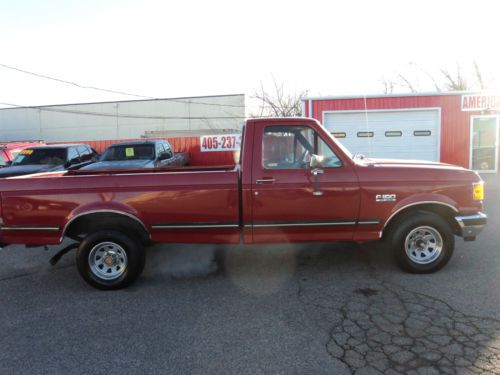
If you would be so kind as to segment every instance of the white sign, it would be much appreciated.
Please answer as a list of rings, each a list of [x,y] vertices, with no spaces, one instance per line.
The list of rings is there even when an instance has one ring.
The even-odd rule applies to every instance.
[[[462,111],[472,111],[489,110],[500,109],[500,95],[484,95],[479,94],[475,95],[462,95]]]
[[[242,136],[241,134],[226,134],[222,135],[208,135],[200,137],[200,148],[201,152],[231,151],[236,151],[240,149]]]

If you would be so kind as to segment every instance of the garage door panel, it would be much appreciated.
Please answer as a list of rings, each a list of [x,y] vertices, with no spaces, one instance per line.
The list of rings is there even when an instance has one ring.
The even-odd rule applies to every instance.
[[[350,112],[346,113],[339,112],[325,113],[324,120],[324,126],[331,132],[344,132],[347,137],[337,139],[353,153],[359,153],[371,157],[406,159],[420,159],[434,161],[439,160],[439,135],[440,119],[438,110],[411,110],[405,111]],[[373,137],[361,137],[357,135],[361,132],[373,132]],[[401,136],[388,137],[385,132],[401,132]],[[414,132],[426,132],[424,136],[416,136]]]

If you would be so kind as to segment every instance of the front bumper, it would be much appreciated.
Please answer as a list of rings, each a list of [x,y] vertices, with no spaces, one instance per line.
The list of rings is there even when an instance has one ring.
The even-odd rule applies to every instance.
[[[459,225],[460,229],[459,235],[465,239],[473,239],[483,230],[487,223],[487,215],[481,212],[473,215],[457,216],[455,219]]]

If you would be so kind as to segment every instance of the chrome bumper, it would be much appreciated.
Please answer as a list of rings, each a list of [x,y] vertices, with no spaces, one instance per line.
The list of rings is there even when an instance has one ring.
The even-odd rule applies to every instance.
[[[479,213],[472,215],[460,216],[454,217],[460,227],[460,231],[459,235],[465,239],[474,239],[483,229],[486,225],[487,221],[487,216],[483,213]]]

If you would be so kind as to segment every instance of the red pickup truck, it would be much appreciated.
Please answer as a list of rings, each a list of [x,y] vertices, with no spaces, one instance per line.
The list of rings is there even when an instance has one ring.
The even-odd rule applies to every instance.
[[[68,249],[77,248],[77,268],[88,284],[101,289],[117,289],[127,286],[140,275],[145,261],[144,246],[151,242],[245,244],[287,242],[367,241],[385,240],[393,247],[398,264],[410,272],[423,273],[436,271],[448,263],[454,248],[454,234],[473,241],[486,224],[486,217],[483,213],[483,181],[475,172],[456,166],[422,161],[379,160],[353,156],[315,120],[302,118],[249,119],[244,127],[240,163],[234,166],[208,167],[192,166],[186,167],[105,171],[70,171],[11,178],[0,181],[0,240],[3,244],[49,245],[61,243],[64,238],[72,238],[76,243],[62,250],[51,260],[54,264]]]

